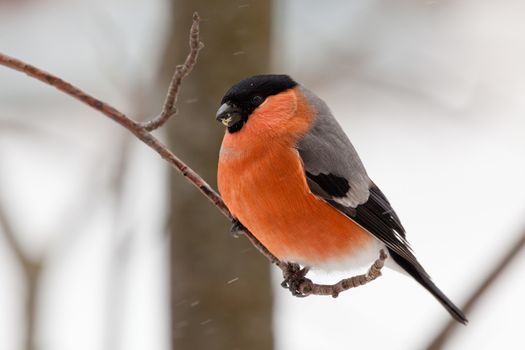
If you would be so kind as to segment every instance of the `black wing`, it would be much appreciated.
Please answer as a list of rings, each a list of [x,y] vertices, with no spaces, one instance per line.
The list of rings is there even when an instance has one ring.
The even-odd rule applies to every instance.
[[[361,204],[354,206],[346,206],[335,200],[343,194],[352,189],[348,188],[348,181],[344,178],[331,174],[332,173],[314,175],[307,171],[305,173],[309,187],[312,193],[328,202],[338,210],[365,229],[380,240],[391,250],[419,267],[420,266],[412,252],[409,244],[406,239],[405,231],[398,217],[386,197],[377,186],[372,183],[368,190],[368,199]]]
[[[394,211],[386,197],[374,183],[369,189],[369,197],[366,202],[358,205],[354,208],[344,206],[327,197],[337,195],[341,190],[341,180],[327,181],[331,176],[324,176],[322,182],[315,182],[320,177],[313,177],[306,171],[307,181],[312,193],[323,198],[329,203],[380,240],[387,246],[389,253],[393,260],[430,292],[446,309],[457,321],[466,324],[467,320],[463,313],[433,282],[428,274],[416,259],[406,239],[405,231],[397,215]]]

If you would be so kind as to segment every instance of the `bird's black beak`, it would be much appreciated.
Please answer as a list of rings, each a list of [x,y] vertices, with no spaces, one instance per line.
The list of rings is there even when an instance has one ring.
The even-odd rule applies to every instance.
[[[229,103],[225,103],[221,105],[216,114],[216,120],[220,122],[227,127],[231,127],[236,124],[242,120],[242,114],[240,109],[236,106]]]

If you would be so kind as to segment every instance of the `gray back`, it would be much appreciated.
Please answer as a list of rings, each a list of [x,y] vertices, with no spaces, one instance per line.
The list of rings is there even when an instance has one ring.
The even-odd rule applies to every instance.
[[[304,164],[305,171],[315,176],[321,174],[333,176],[347,180],[349,188],[345,196],[334,196],[317,184],[309,181],[310,186],[313,193],[326,199],[334,201],[344,206],[354,208],[358,205],[367,202],[369,195],[369,187],[371,182],[357,153],[339,124],[333,116],[325,102],[304,87],[299,87],[316,111],[316,118],[310,131],[298,142],[297,147]]]

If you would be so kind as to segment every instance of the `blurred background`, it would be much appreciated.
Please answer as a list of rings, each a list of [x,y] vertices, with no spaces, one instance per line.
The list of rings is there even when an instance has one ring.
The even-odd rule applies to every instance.
[[[178,115],[157,135],[215,187],[216,160],[223,130],[213,119],[224,90],[243,77],[268,72],[287,73],[325,99],[357,148],[371,176],[387,196],[401,218],[417,256],[441,288],[459,305],[464,305],[496,265],[525,233],[525,3],[518,0],[358,0],[354,1],[156,0],[0,0],[0,51],[57,74],[139,120],[158,114],[174,67],[185,58],[192,11],[198,10],[202,18],[201,37],[206,46],[194,71],[183,85]],[[440,305],[413,281],[391,270],[369,285],[344,293],[337,299],[325,297],[294,298],[279,286],[281,274],[243,238],[233,239],[228,232],[229,222],[196,190],[163,162],[158,156],[105,117],[49,87],[0,66],[0,349],[52,350],[145,349],[377,349],[428,349],[450,318]],[[468,312],[469,326],[456,328],[437,349],[524,349],[522,314],[525,310],[524,252],[518,254]],[[354,272],[312,275],[316,281],[333,282]]]

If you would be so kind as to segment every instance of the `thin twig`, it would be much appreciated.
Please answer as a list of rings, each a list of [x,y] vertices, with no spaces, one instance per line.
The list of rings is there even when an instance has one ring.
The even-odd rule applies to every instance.
[[[180,173],[187,178],[189,182],[199,189],[203,195],[211,201],[223,215],[233,222],[234,218],[218,193],[212,189],[210,185],[180,159],[162,143],[149,132],[159,127],[167,120],[174,110],[182,79],[189,74],[196,62],[198,52],[202,46],[198,38],[199,30],[199,15],[195,12],[190,37],[190,52],[184,65],[177,68],[173,77],[163,111],[166,116],[155,117],[148,123],[143,124],[133,120],[107,103],[90,95],[68,82],[56,76],[15,58],[0,53],[0,65],[22,72],[49,85],[91,107],[99,111],[128,130],[157,153]],[[275,264],[283,271],[288,270],[292,264],[281,261],[262,245],[249,230],[243,229],[244,234],[250,241],[270,262]],[[326,286],[311,283],[312,288],[309,294],[323,294],[326,290]],[[347,282],[340,281],[340,287],[332,287],[334,291],[341,289],[341,291],[353,287]],[[350,278],[352,282],[358,281]],[[360,275],[354,278],[360,279]]]
[[[199,26],[200,18],[196,11],[193,15],[193,20],[190,32],[189,43],[190,51],[183,65],[178,65],[171,80],[161,114],[142,124],[145,130],[152,131],[157,129],[166,123],[169,118],[177,113],[176,105],[178,95],[183,79],[190,74],[197,61],[199,52],[204,46],[199,37]]]

